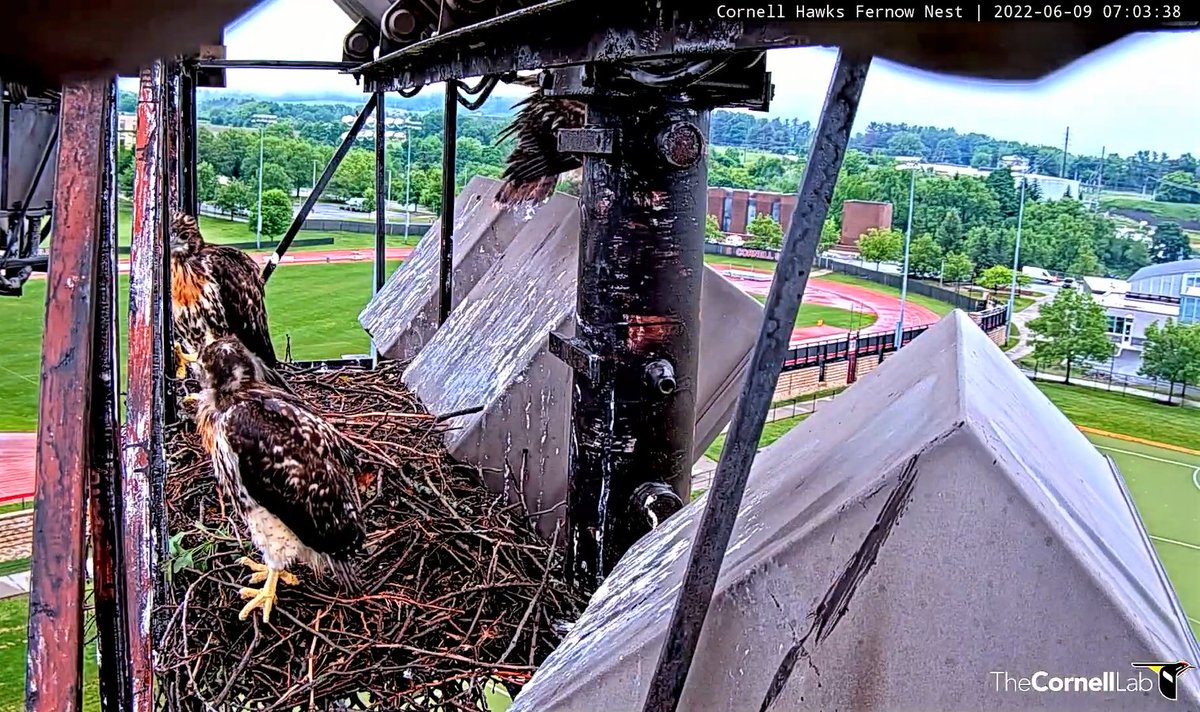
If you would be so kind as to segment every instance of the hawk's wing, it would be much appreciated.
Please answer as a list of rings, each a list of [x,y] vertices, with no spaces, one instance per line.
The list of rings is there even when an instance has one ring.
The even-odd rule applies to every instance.
[[[259,392],[260,397],[243,400],[232,407],[223,417],[225,435],[238,460],[241,483],[252,498],[287,525],[304,544],[316,551],[328,554],[349,554],[361,546],[364,536],[360,519],[360,503],[354,479],[343,463],[341,435],[322,419],[293,402]]]
[[[268,367],[273,368],[279,364],[270,338],[265,305],[264,286],[257,265],[249,255],[233,247],[210,245],[206,249],[211,274],[217,282],[228,328],[240,341]]]
[[[510,125],[497,135],[497,144],[516,134],[517,145],[509,156],[502,178],[504,183],[496,198],[497,204],[508,206],[527,201],[543,201],[552,194],[560,175],[580,167],[583,163],[577,155],[559,152],[557,142],[557,130],[582,127],[586,119],[586,108],[581,102],[560,98],[546,97],[540,89],[517,104],[523,107]]]

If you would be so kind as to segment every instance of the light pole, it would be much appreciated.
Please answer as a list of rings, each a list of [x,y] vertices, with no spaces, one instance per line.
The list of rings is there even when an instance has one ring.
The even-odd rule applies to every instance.
[[[915,164],[910,168],[912,172],[911,176],[907,223],[905,236],[902,275],[902,285],[900,301],[899,317],[896,328],[894,344],[896,349],[900,349],[904,325],[904,321],[908,276],[909,254],[912,232],[913,216],[915,197],[915,181],[918,168]]]
[[[1020,246],[1027,178],[1022,177],[1015,241],[1013,271],[1007,307],[1007,320],[1010,331],[1013,315],[1016,288],[1017,290]]]
[[[405,128],[405,135],[407,156],[406,161],[405,194],[405,224],[404,239],[408,239],[410,230],[412,205],[411,200],[411,187],[412,147],[413,140],[412,129],[420,127],[422,123],[405,119],[401,125]]]
[[[258,124],[260,131],[260,150],[258,172],[257,222],[256,231],[256,249],[261,249],[262,215],[263,169],[264,145],[264,136],[265,126],[274,122],[278,117],[268,114],[256,114],[251,117],[252,122]]]

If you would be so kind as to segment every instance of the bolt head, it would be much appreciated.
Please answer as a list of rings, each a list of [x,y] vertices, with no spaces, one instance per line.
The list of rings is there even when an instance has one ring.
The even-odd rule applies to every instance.
[[[660,154],[669,165],[679,168],[689,168],[697,164],[704,155],[705,147],[705,137],[698,127],[689,122],[682,121],[673,123],[659,132],[656,141]]]

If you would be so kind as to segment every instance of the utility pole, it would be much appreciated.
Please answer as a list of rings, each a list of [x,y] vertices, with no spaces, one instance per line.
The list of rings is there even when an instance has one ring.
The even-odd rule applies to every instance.
[[[908,275],[909,254],[912,232],[913,216],[915,197],[915,181],[918,168],[914,165],[911,169],[910,191],[906,231],[905,236],[902,272],[902,287],[900,301],[899,317],[896,328],[895,337],[895,348],[900,349],[904,325],[904,320]]]
[[[1064,143],[1062,162],[1062,167],[1060,172],[1060,176],[1065,179],[1068,178],[1067,171],[1069,136],[1069,127],[1067,127]]]
[[[1018,219],[1016,230],[1014,256],[1012,280],[1010,287],[1010,293],[1007,308],[1007,321],[1008,327],[1011,333],[1011,325],[1014,311],[1015,293],[1017,288],[1019,264],[1020,245],[1026,187],[1027,180],[1022,180],[1019,206]]]
[[[278,117],[268,114],[256,114],[251,117],[252,122],[258,124],[260,131],[260,150],[258,172],[257,222],[256,233],[256,249],[261,249],[262,211],[264,139],[265,126],[274,122]]]

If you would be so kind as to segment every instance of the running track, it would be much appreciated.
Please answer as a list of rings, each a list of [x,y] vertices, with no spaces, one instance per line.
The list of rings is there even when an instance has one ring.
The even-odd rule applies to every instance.
[[[875,314],[878,320],[870,327],[863,329],[861,333],[893,332],[899,317],[899,300],[866,288],[813,278],[809,280],[804,297],[804,302]],[[0,433],[0,503],[32,496],[35,444],[35,433]],[[373,250],[298,251],[284,257],[280,265],[335,263],[369,261],[373,258]],[[750,294],[768,294],[772,272],[720,264],[710,264],[726,278]],[[844,334],[846,330],[825,326],[814,326],[794,329],[792,343]],[[939,318],[932,311],[909,302],[905,310],[905,324],[913,326],[933,323]],[[412,252],[410,247],[387,249],[387,259],[405,259]],[[256,262],[265,263],[270,257],[269,253],[255,254]],[[121,262],[118,269],[123,273],[129,273],[129,262]]]

